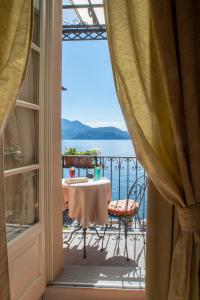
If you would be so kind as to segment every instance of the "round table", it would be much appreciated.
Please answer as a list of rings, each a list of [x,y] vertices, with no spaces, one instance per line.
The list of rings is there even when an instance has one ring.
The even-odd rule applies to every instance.
[[[106,225],[108,222],[108,204],[111,200],[111,185],[110,180],[103,178],[97,181],[93,179],[83,183],[72,183],[74,184],[65,183],[65,179],[62,180],[63,202],[63,210],[68,209],[70,218],[80,220],[82,225],[80,226],[83,228],[84,246],[83,258],[86,258],[86,231],[89,224],[100,225]],[[72,238],[70,237],[68,241]],[[74,232],[78,230],[76,229]]]
[[[77,219],[81,221],[83,227],[87,227],[91,224],[100,225],[106,225],[108,222],[108,204],[111,200],[111,185],[110,180],[106,179],[107,178],[103,178],[97,181],[92,179],[87,182],[81,183],[71,184],[65,183],[65,179],[62,180],[63,200],[63,210],[68,209],[70,218]]]

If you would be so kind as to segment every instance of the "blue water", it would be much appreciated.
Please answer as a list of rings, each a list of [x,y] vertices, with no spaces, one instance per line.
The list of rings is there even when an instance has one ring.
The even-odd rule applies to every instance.
[[[102,176],[106,177],[112,180],[112,196],[113,200],[122,199],[126,199],[129,191],[132,185],[136,179],[140,178],[138,182],[143,183],[144,170],[136,159],[127,160],[126,158],[121,160],[117,159],[112,160],[108,159],[104,160],[104,168]],[[62,152],[68,147],[74,147],[81,151],[97,148],[101,150],[101,156],[111,156],[122,157],[131,156],[135,157],[135,152],[131,140],[62,140]],[[140,214],[141,219],[146,219],[147,197],[145,193],[145,198],[141,204],[140,210],[139,214]],[[93,169],[86,170],[81,168],[80,170],[76,170],[76,176],[85,176],[87,172],[93,174],[95,173]],[[69,177],[69,169],[64,169],[63,177]]]
[[[82,151],[90,149],[99,148],[101,151],[101,155],[106,156],[135,156],[135,152],[131,140],[62,140],[62,153],[66,147],[74,147],[78,149],[76,150]]]

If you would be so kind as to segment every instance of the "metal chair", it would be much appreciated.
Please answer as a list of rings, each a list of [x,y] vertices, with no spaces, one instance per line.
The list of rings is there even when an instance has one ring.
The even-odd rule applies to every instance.
[[[127,199],[119,200],[112,200],[109,204],[108,209],[108,213],[109,217],[114,218],[118,218],[119,230],[119,238],[122,227],[122,224],[124,224],[125,248],[127,259],[128,262],[129,260],[127,243],[128,227],[128,223],[131,219],[135,218],[135,221],[139,223],[139,228],[142,229],[143,228],[141,222],[139,214],[139,211],[141,204],[145,197],[145,195],[147,184],[147,178],[145,174],[135,180],[128,193]],[[104,239],[108,225],[106,225],[104,230],[102,242],[102,249],[100,250],[103,250],[103,245]]]

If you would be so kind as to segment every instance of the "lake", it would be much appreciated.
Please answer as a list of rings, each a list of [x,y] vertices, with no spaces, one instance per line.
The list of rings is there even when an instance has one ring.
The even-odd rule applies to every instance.
[[[135,152],[131,140],[62,140],[62,152],[63,154],[64,149],[68,147],[74,147],[78,149],[76,150],[83,151],[90,149],[99,148],[101,151],[101,155],[104,156],[135,156]]]
[[[139,184],[143,183],[144,177],[144,169],[138,162],[135,158],[129,159],[121,159],[120,161],[118,158],[112,160],[108,159],[105,159],[104,164],[104,169],[102,175],[112,180],[112,199],[114,200],[127,198],[127,194],[135,180],[139,178]],[[62,140],[62,154],[65,149],[69,147],[73,147],[80,151],[84,151],[97,148],[101,150],[101,156],[110,156],[123,157],[130,156],[135,157],[135,152],[131,140]],[[141,205],[139,213],[141,219],[146,219],[147,200],[147,196],[145,193],[145,198]],[[94,174],[94,170],[92,169],[88,170],[82,169],[76,171],[76,176],[85,176],[87,172]],[[69,174],[69,169],[64,169],[63,176],[68,178]]]

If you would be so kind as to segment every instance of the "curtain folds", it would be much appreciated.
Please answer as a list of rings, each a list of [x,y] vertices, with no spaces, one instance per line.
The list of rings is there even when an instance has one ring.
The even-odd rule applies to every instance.
[[[32,22],[32,10],[33,5],[32,0],[17,0],[19,1],[11,0],[12,1],[2,0],[0,4],[0,84],[0,141],[1,139],[0,148],[0,196],[0,249],[0,299],[6,300],[10,299],[7,254],[5,219],[5,210],[3,184],[3,155],[2,132],[9,115],[13,108],[23,80],[25,75],[25,71],[27,64],[31,44]]]
[[[148,226],[146,298],[153,300],[195,300],[200,299],[200,280],[199,276],[200,254],[200,135],[200,2],[196,0],[188,1],[144,0],[140,1],[130,0],[106,0],[105,6],[109,46],[119,101],[130,133],[132,137],[137,156],[145,168],[154,188],[150,188],[149,217]],[[163,199],[167,200],[168,219],[161,224],[159,217],[166,219],[165,211],[160,203]],[[151,263],[151,257],[155,252],[163,258],[158,260],[160,265],[155,265],[155,256]],[[161,277],[157,270],[162,270],[163,276]],[[158,285],[156,290],[155,281]],[[166,239],[161,238],[166,235]]]

